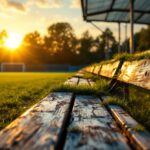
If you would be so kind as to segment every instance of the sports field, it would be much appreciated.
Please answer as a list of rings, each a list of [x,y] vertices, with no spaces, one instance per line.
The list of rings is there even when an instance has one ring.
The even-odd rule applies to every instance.
[[[63,83],[66,79],[74,74],[75,73],[0,73],[0,129],[4,128],[4,127],[30,107],[37,102],[50,93],[51,89],[55,87],[57,85]]]

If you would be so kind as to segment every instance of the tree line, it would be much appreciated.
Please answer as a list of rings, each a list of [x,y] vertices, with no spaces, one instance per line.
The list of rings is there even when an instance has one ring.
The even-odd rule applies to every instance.
[[[0,32],[0,62],[23,62],[27,64],[68,64],[75,65],[88,64],[94,62],[98,62],[105,59],[106,57],[110,58],[117,53],[118,49],[118,44],[114,36],[112,31],[108,28],[100,35],[96,37],[92,36],[89,31],[83,32],[80,38],[77,37],[74,30],[70,24],[66,22],[60,22],[50,25],[47,30],[47,33],[43,36],[37,31],[32,32],[25,35],[22,42],[20,47],[15,51],[11,52],[4,46],[5,40],[8,36],[6,31],[4,30]],[[150,32],[149,26],[148,29],[142,29],[140,33],[134,34],[138,37],[136,39],[136,43],[141,46],[136,49],[140,49],[142,46],[142,50],[150,48],[150,40],[145,40],[147,36],[150,39],[149,34],[147,34],[147,30]],[[128,40],[122,43],[122,48],[128,44]],[[141,34],[139,39],[139,35],[136,34]],[[107,55],[109,51],[109,57]],[[143,44],[141,40],[144,42]],[[140,45],[140,41],[142,44]],[[139,40],[138,43],[137,39]]]
[[[140,32],[135,33],[134,36],[134,46],[135,52],[139,52],[144,51],[150,49],[150,25],[146,28],[142,28],[140,31]],[[130,39],[129,38],[127,39],[123,42],[121,48],[122,46],[122,50],[125,52],[129,52],[129,43]]]

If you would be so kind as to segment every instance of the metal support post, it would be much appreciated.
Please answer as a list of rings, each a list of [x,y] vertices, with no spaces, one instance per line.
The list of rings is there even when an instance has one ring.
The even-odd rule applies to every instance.
[[[131,30],[130,33],[131,31],[130,36],[130,52],[131,54],[134,53],[134,0],[130,0],[130,26]]]
[[[118,39],[119,43],[118,48],[118,53],[122,52],[121,51],[121,25],[119,21],[118,26]]]
[[[127,36],[127,32],[128,28],[127,30],[128,27],[126,22],[125,27],[125,42],[126,40],[125,47],[125,52],[128,52],[128,47]]]

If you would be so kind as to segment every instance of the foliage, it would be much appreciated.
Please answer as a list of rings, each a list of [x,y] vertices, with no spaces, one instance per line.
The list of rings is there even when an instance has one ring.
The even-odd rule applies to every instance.
[[[4,127],[26,110],[34,104],[50,93],[51,89],[56,85],[62,83],[69,77],[73,75],[73,73],[1,73],[0,76],[0,125],[0,129],[4,128]]]
[[[142,28],[141,31],[138,32],[134,34],[134,47],[136,48],[134,48],[136,52],[144,51],[150,49],[150,26],[146,27],[148,28]],[[129,52],[129,39],[128,39],[124,41],[122,45],[122,48],[123,52]]]
[[[131,61],[145,59],[150,59],[150,50],[147,51],[133,54],[125,53],[118,54],[114,56],[114,60],[122,60],[123,59],[124,60]]]
[[[0,51],[1,55],[0,63],[3,62],[23,62],[27,64],[69,64],[76,65],[85,64],[89,64],[93,62],[97,62],[104,59],[105,53],[104,54],[105,46],[109,42],[109,48],[113,50],[114,44],[110,45],[110,43],[115,43],[116,45],[116,41],[110,29],[106,29],[102,35],[95,38],[87,31],[83,32],[82,36],[79,38],[76,37],[74,31],[72,27],[69,23],[65,22],[59,22],[53,24],[48,27],[47,32],[44,36],[41,36],[39,32],[37,31],[32,32],[25,35],[23,42],[20,48],[19,48],[14,52],[13,53],[9,51],[5,48],[4,49]],[[3,31],[4,32],[0,33],[0,37],[1,43],[4,43],[3,39],[4,39],[7,34],[7,32]],[[105,35],[107,35],[108,40],[104,40],[107,38],[106,37]]]
[[[44,42],[45,50],[46,48],[51,56],[51,59],[55,60],[56,62],[61,64],[62,63],[67,64],[71,63],[74,58],[76,58],[76,54],[75,52],[77,41],[75,36],[74,33],[73,29],[69,23],[55,23],[57,24],[52,24],[48,29],[48,35],[44,37]]]
[[[112,31],[108,28],[106,28],[106,29],[100,37],[100,43],[99,47],[100,45],[99,49],[102,50],[104,50],[104,55],[105,57],[103,58],[110,59],[116,52],[117,54],[118,45],[116,41],[114,36],[113,35]]]
[[[3,29],[0,33],[0,47],[1,49],[4,45],[5,41],[8,36],[7,32],[4,30]]]
[[[138,50],[142,51],[145,50],[150,49],[150,27],[149,25],[147,29],[145,29],[143,28],[140,33],[139,41],[137,42],[139,42],[139,46]]]
[[[74,31],[72,27],[69,23],[65,22],[59,22],[53,24],[48,27],[46,34],[42,36],[38,31],[36,31],[26,34],[23,40],[22,46],[14,51],[16,52],[11,52],[6,48],[4,46],[5,41],[8,35],[6,31],[4,30],[0,32],[0,62],[23,62],[27,64],[69,64],[73,65],[90,64],[94,62],[98,62],[103,60],[112,58],[116,54],[118,50],[118,44],[111,30],[108,28],[100,35],[94,38],[88,30],[82,33],[80,38],[76,36]],[[134,34],[135,40],[135,51],[137,52],[144,51],[150,48],[150,25],[148,28],[144,28],[139,32]],[[129,39],[123,42],[122,47],[122,52],[129,52]]]

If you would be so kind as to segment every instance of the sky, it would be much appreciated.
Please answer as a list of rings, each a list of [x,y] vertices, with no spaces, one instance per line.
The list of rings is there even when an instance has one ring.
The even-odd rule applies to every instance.
[[[47,28],[53,23],[60,22],[69,22],[72,26],[75,31],[75,33],[79,38],[85,30],[89,30],[92,35],[95,36],[102,34],[94,27],[91,24],[84,21],[83,20],[81,11],[80,0],[0,0],[0,31],[4,29],[5,29],[9,32],[16,32],[23,36],[28,33],[36,30],[40,32],[42,35],[46,33],[47,32]],[[95,23],[103,30],[104,30],[108,27],[112,30],[117,40],[118,38],[118,25],[115,23],[109,23],[102,22],[98,23]],[[122,29],[122,38],[121,36],[122,42],[125,38],[124,32],[125,34],[124,24],[121,25]],[[135,25],[135,32],[139,31],[143,26],[139,25]],[[128,35],[129,37],[129,32],[130,30],[128,30]],[[129,25],[128,24],[128,29],[129,29]]]

